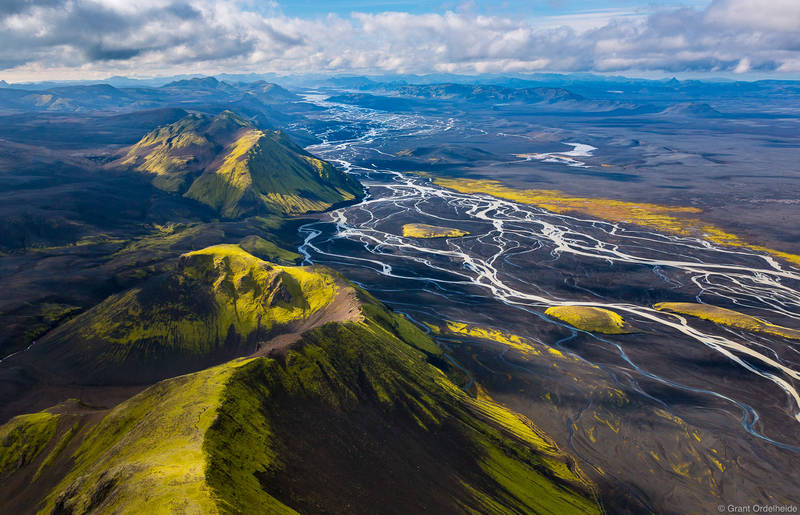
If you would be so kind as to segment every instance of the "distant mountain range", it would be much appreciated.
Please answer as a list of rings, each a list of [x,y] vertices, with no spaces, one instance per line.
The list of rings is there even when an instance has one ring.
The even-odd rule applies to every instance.
[[[417,98],[449,100],[461,100],[471,102],[522,103],[558,102],[568,100],[584,100],[581,96],[562,88],[539,87],[527,88],[512,88],[496,85],[470,85],[449,83],[451,84],[410,85],[393,87],[381,86],[374,87],[372,91],[391,93],[401,96]]]
[[[419,112],[434,112],[443,103],[464,108],[490,106],[512,112],[516,109],[532,109],[542,113],[577,114],[618,117],[655,115],[662,118],[700,118],[709,119],[731,117],[777,118],[791,117],[800,111],[800,84],[787,81],[765,81],[757,83],[729,83],[711,84],[695,81],[657,81],[631,80],[615,83],[607,81],[583,82],[576,80],[565,87],[544,86],[537,82],[519,79],[507,79],[501,84],[471,84],[455,83],[409,84],[403,81],[389,82],[376,82],[365,78],[349,77],[328,81],[337,89],[332,89],[329,101],[385,111]],[[736,99],[727,103],[728,108],[735,107],[737,112],[721,112],[712,106],[720,98]]]
[[[800,111],[800,81],[779,80],[739,81],[716,79],[704,81],[694,80],[662,79],[658,80],[587,74],[531,74],[511,76],[489,74],[477,76],[462,76],[446,74],[435,74],[423,76],[408,75],[375,77],[355,76],[333,77],[320,82],[320,86],[337,92],[334,98],[343,103],[388,110],[394,109],[405,110],[419,109],[428,101],[485,104],[527,105],[543,110],[617,116],[634,116],[659,113],[676,104],[708,104],[712,107],[722,100],[726,99],[726,111],[737,110],[735,114],[750,117],[778,117],[793,116]],[[698,116],[710,118],[709,113],[690,112],[683,108],[677,108],[674,116]],[[348,90],[343,96],[341,90]],[[669,110],[663,116],[670,116]]]
[[[659,113],[675,104],[713,104],[720,99],[732,99],[745,115],[784,116],[800,111],[800,82],[769,80],[749,82],[740,81],[655,80],[585,74],[550,74],[459,76],[453,74],[326,77],[319,75],[280,77],[268,74],[251,74],[214,77],[180,77],[175,80],[114,77],[100,83],[74,81],[19,84],[0,83],[0,113],[43,112],[63,113],[76,112],[104,112],[181,106],[187,108],[218,112],[229,108],[270,127],[288,127],[292,122],[290,105],[301,105],[302,97],[264,78],[277,79],[295,88],[320,88],[331,95],[336,102],[389,111],[410,111],[430,107],[431,101],[480,105],[524,105],[552,111],[608,114],[618,116]],[[676,109],[676,116],[691,115],[682,109]],[[708,114],[694,113],[705,118]]]
[[[582,97],[562,88],[537,87],[533,88],[512,88],[495,85],[471,85],[450,83],[445,84],[406,85],[362,83],[362,88],[368,89],[371,93],[347,93],[330,97],[329,101],[358,105],[364,107],[387,110],[409,110],[424,106],[424,102],[432,100],[454,102],[508,104],[549,104],[567,101],[583,101]]]
[[[232,84],[209,77],[175,81],[160,87],[116,87],[109,84],[73,85],[52,86],[46,89],[22,89],[6,85],[0,89],[0,111],[23,111],[78,112],[132,110],[150,108],[184,106],[213,103],[223,103],[230,107],[245,104],[267,106],[301,100],[297,96],[278,85],[262,81]]]

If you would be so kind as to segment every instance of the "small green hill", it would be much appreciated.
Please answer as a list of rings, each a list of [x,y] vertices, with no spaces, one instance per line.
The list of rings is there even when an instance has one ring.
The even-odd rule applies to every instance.
[[[305,331],[281,356],[238,359],[199,372],[161,381],[121,404],[73,436],[67,451],[56,443],[67,437],[54,433],[48,415],[11,421],[12,428],[0,427],[0,435],[19,433],[19,424],[27,424],[28,446],[15,444],[6,462],[25,455],[20,473],[38,475],[13,492],[0,491],[12,501],[25,496],[38,499],[36,509],[48,513],[379,513],[388,511],[398,513],[600,513],[592,488],[572,461],[526,419],[502,407],[480,392],[474,398],[455,386],[435,362],[449,372],[436,344],[406,319],[389,311],[363,291],[355,290],[359,318],[325,323]],[[235,269],[237,277],[252,260],[234,249],[214,249],[186,257],[190,277],[210,274],[210,263]]]
[[[153,175],[152,184],[163,190],[176,193],[210,206],[225,218],[235,218],[256,214],[295,214],[325,210],[337,204],[361,197],[364,191],[357,182],[325,161],[316,158],[295,144],[284,133],[257,129],[248,121],[228,110],[216,116],[191,114],[175,123],[154,130],[129,149],[123,158],[115,162],[113,166],[125,166],[137,171]]]
[[[195,370],[256,351],[260,344],[279,334],[300,328],[312,317],[323,317],[349,288],[335,271],[319,267],[299,267],[274,265],[257,258],[235,245],[218,245],[181,256],[175,270],[150,279],[140,286],[112,296],[48,334],[32,350],[43,365],[82,384],[119,384],[144,383]]]

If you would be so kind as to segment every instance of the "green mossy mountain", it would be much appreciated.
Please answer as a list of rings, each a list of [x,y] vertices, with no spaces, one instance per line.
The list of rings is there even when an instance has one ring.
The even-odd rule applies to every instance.
[[[457,387],[447,375],[453,375],[436,344],[414,325],[353,285],[342,285],[353,292],[357,316],[317,324],[302,333],[279,354],[243,357],[194,373],[163,380],[68,434],[70,425],[61,423],[55,435],[47,416],[31,423],[29,447],[13,445],[13,456],[27,456],[17,473],[32,478],[8,498],[37,498],[32,508],[45,513],[369,513],[384,512],[409,513],[599,513],[592,485],[586,481],[570,457],[563,453],[528,420],[502,407],[480,392],[472,397]],[[255,258],[231,247],[207,249],[184,258],[184,274],[191,277],[214,275],[220,267],[238,270],[239,284],[268,284],[273,270],[244,271]],[[122,327],[116,333],[119,338],[133,340],[141,329]],[[0,428],[0,436],[18,431],[19,418]],[[228,274],[213,282],[225,291]],[[237,297],[226,294],[232,310]],[[70,446],[58,444],[71,438]]]
[[[176,122],[152,131],[130,148],[124,156],[113,164],[153,175],[152,182],[159,189],[179,194],[209,206],[227,219],[259,214],[298,214],[329,209],[334,205],[360,198],[364,193],[359,183],[328,163],[313,156],[294,143],[283,132],[258,129],[248,121],[229,111],[225,111],[215,117],[193,113]]]
[[[313,317],[325,317],[335,300],[348,291],[339,291],[345,281],[333,271],[319,267],[281,266],[266,262],[250,254],[237,245],[218,245],[181,255],[175,270],[148,279],[142,285],[112,296],[46,335],[32,350],[55,373],[65,374],[75,382],[83,384],[141,384],[200,369],[234,357],[249,354],[275,335],[296,330]]]

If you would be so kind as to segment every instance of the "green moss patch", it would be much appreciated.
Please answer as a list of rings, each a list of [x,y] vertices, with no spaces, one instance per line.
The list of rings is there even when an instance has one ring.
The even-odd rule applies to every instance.
[[[33,462],[54,436],[59,416],[46,412],[35,413],[17,416],[0,428],[0,477],[11,474]]]

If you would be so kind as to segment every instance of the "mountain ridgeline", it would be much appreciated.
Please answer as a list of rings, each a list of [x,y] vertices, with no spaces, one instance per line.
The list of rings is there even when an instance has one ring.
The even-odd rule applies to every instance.
[[[106,377],[175,364],[176,356],[214,353],[211,345],[226,334],[244,336],[252,345],[230,347],[223,363],[207,368],[197,362],[192,373],[162,380],[112,409],[97,408],[72,400],[38,413],[19,415],[0,428],[0,494],[10,512],[79,513],[374,513],[378,512],[417,513],[506,512],[599,513],[594,490],[573,461],[528,420],[500,406],[478,389],[472,396],[455,385],[466,378],[446,360],[441,349],[420,329],[335,273],[322,267],[279,267],[260,260],[234,245],[221,245],[182,255],[175,270],[155,283],[113,297],[68,324],[34,349],[54,364],[80,356],[80,377],[97,367]]]
[[[129,149],[124,156],[113,164],[151,175],[153,185],[162,190],[179,194],[209,206],[226,219],[261,214],[277,214],[292,215],[325,210],[341,203],[356,200],[364,195],[360,184],[325,161],[316,158],[294,143],[283,132],[258,129],[248,121],[229,111],[216,115],[191,114],[180,120],[152,131]]]

